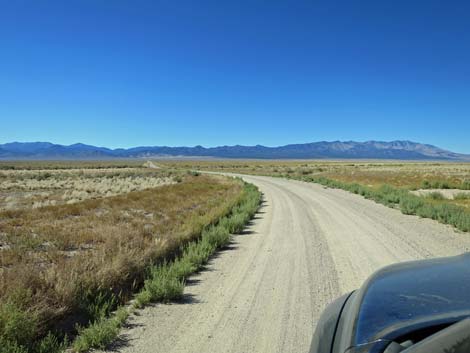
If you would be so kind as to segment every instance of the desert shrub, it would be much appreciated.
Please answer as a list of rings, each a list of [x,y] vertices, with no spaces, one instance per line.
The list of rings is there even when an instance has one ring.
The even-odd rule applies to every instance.
[[[450,183],[446,181],[440,181],[442,182],[437,182],[434,184],[435,188],[442,189],[450,189],[451,187]]]
[[[454,196],[454,200],[469,200],[470,198],[470,193],[467,193],[461,192],[459,193]]]
[[[219,223],[219,225],[210,227],[203,232],[202,236],[202,240],[206,242],[215,248],[218,248],[225,245],[229,242],[230,238],[230,229],[225,226],[227,218],[228,217],[224,217]]]
[[[68,341],[66,336],[64,340],[59,341],[59,340],[56,336],[51,333],[47,333],[49,334],[41,340],[34,350],[35,353],[59,353],[65,351],[68,345]]]
[[[0,304],[0,338],[5,342],[10,342],[8,345],[22,347],[20,346],[26,347],[30,346],[37,334],[38,325],[37,314],[27,309],[20,303],[10,298],[7,302]]]
[[[376,196],[376,200],[383,204],[388,205],[390,205],[399,204],[402,198],[406,197],[407,191],[395,188],[389,185],[383,185],[375,192],[377,193],[370,193]]]
[[[198,270],[198,267],[192,262],[190,258],[183,256],[183,257],[175,260],[171,267],[171,274],[176,278],[180,280],[182,280],[186,278],[191,274]]]
[[[442,223],[450,224],[461,230],[466,232],[470,231],[470,213],[466,212],[463,208],[455,205],[449,204],[439,204],[435,205],[431,204],[426,204],[419,208],[416,214],[422,217],[431,218],[438,221]]]
[[[82,296],[79,300],[82,311],[87,317],[91,322],[98,321],[107,316],[108,316],[111,311],[114,310],[118,302],[116,297],[111,290],[94,290],[89,288],[82,291]]]
[[[458,183],[446,180],[435,180],[431,181],[427,180],[423,180],[420,185],[422,189],[450,189],[452,188],[465,189],[465,182],[461,183]]]
[[[106,319],[104,318],[85,328],[79,328],[79,334],[73,345],[73,349],[77,352],[85,352],[92,348],[96,348],[105,349],[117,336],[122,325],[128,317],[128,311],[124,308],[120,308],[113,317]]]
[[[244,212],[237,212],[239,213],[235,213],[232,217],[225,218],[221,220],[221,225],[222,225],[227,228],[229,232],[233,234],[237,234],[241,232],[244,228],[245,224],[250,218],[249,214],[248,214]]]
[[[15,342],[10,341],[0,336],[0,353],[28,353],[28,349],[24,347],[19,345]]]
[[[424,189],[430,189],[431,187],[431,183],[427,180],[423,180],[421,183],[421,188]]]
[[[151,269],[150,278],[146,279],[144,283],[144,290],[138,294],[136,298],[138,304],[141,306],[151,302],[161,301],[166,302],[179,298],[183,295],[184,285],[184,281],[173,275],[171,268],[171,266],[165,265],[160,265]]]
[[[426,195],[427,198],[434,200],[443,200],[445,199],[444,195],[441,192],[435,191]]]
[[[415,196],[409,195],[405,196],[407,197],[402,197],[400,200],[399,206],[402,213],[409,215],[415,215],[418,209],[422,207],[424,205],[424,201],[420,198]]]
[[[202,265],[206,263],[211,255],[215,251],[216,247],[203,238],[200,242],[193,242],[188,245],[183,253],[182,259],[192,265],[194,271],[201,269]]]
[[[355,183],[349,184],[339,183],[341,182],[337,183],[333,183],[334,187],[337,187],[365,197],[368,198],[372,198],[378,200],[376,201],[381,201],[381,196],[382,194],[378,192],[374,192],[369,188],[362,185]]]

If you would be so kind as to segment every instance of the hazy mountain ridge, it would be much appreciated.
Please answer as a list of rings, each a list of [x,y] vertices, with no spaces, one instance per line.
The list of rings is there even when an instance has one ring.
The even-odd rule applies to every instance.
[[[102,159],[125,158],[176,157],[200,157],[233,158],[284,159],[326,159],[330,158],[339,159],[391,159],[414,160],[459,160],[470,161],[470,155],[456,153],[442,149],[432,145],[406,141],[394,141],[388,142],[376,141],[357,142],[353,141],[322,141],[302,144],[293,144],[276,147],[268,147],[260,145],[252,146],[223,146],[207,148],[202,146],[188,147],[143,146],[126,149],[111,149],[104,147],[99,147],[78,143],[67,146],[45,142],[16,142],[0,144],[0,159]]]

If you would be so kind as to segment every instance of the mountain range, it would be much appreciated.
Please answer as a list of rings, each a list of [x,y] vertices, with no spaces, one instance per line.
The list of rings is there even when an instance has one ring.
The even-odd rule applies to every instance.
[[[377,141],[356,142],[352,141],[317,142],[300,144],[292,144],[276,147],[268,147],[260,145],[252,146],[243,146],[239,145],[214,147],[206,148],[201,146],[189,147],[146,146],[124,149],[112,149],[87,145],[79,143],[66,146],[47,142],[16,142],[0,144],[0,159],[6,160],[25,159],[32,159],[36,160],[45,159],[49,160],[60,159],[104,159],[137,158],[199,157],[226,158],[277,159],[385,159],[408,160],[433,160],[470,161],[470,155],[457,153],[445,150],[432,145],[406,141],[393,141],[389,142]]]

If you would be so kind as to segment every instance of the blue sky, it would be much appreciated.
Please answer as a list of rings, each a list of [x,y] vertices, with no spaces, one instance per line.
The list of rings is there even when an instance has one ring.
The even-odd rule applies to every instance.
[[[263,1],[101,0],[35,1],[16,0],[2,2],[0,12],[0,142],[19,141],[48,141],[65,144],[80,142],[111,147],[125,147],[141,145],[195,145],[254,144],[277,145],[325,140],[385,140],[406,139],[433,144],[456,151],[470,153],[470,1],[388,1],[287,1],[267,0]]]

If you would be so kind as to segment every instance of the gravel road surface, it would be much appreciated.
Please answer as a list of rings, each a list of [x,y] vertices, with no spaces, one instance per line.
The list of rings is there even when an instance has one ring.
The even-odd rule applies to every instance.
[[[431,220],[406,215],[353,194],[340,190],[328,189],[316,184],[259,176],[244,176],[246,181],[256,184],[264,194],[265,202],[256,218],[244,234],[235,237],[232,245],[218,254],[210,263],[207,270],[191,277],[185,292],[185,299],[181,303],[166,305],[160,304],[143,310],[130,320],[130,327],[124,330],[118,345],[112,350],[127,353],[255,353],[259,352],[300,353],[307,352],[316,323],[323,309],[332,299],[359,286],[374,271],[388,264],[409,260],[460,254],[470,249],[470,235],[457,232],[450,227]]]

